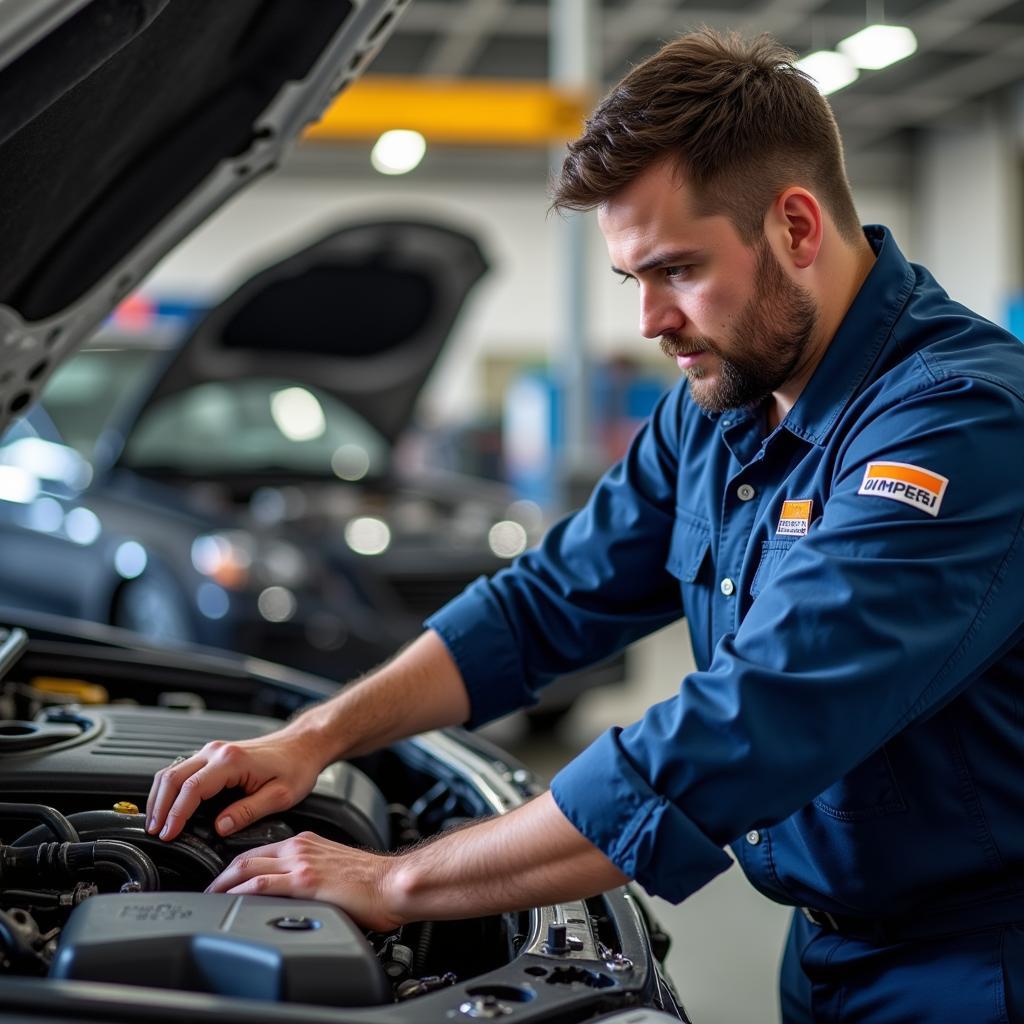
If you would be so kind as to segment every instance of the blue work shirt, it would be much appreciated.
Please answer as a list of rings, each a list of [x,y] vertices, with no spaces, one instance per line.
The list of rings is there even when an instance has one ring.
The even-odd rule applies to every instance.
[[[926,270],[907,262],[884,227],[865,229],[877,259],[808,385],[778,428],[767,430],[764,406],[708,415],[689,398],[685,379],[664,396],[623,460],[605,475],[584,508],[553,527],[540,546],[489,580],[479,580],[427,622],[443,638],[467,682],[475,725],[530,701],[537,686],[686,614],[698,669],[684,678],[676,695],[650,708],[636,724],[606,732],[553,779],[552,796],[576,828],[649,892],[679,902],[728,866],[727,843],[757,888],[778,901],[848,915],[881,916],[985,902],[1024,889],[1024,345],[949,298]]]

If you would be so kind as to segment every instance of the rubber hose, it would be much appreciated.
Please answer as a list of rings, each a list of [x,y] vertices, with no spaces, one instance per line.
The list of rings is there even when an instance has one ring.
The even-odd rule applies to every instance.
[[[421,975],[425,970],[429,954],[433,930],[433,922],[426,921],[421,923],[414,954],[414,970],[417,975]]]
[[[0,817],[30,817],[41,821],[59,841],[68,842],[79,842],[78,832],[67,818],[54,808],[39,804],[4,802],[0,804]]]
[[[128,844],[117,840],[98,840],[93,842],[39,844],[35,847],[7,847],[3,849],[0,867],[4,873],[12,873],[15,879],[23,872],[32,872],[33,881],[48,873],[58,878],[74,878],[97,867],[115,869],[125,876],[129,883],[136,883],[143,891],[158,891],[160,887],[157,869],[150,857]]]
[[[94,810],[73,813],[67,817],[83,841],[93,841],[104,838],[125,841],[146,853],[159,865],[169,861],[190,862],[192,867],[199,867],[211,880],[223,871],[226,865],[223,859],[204,841],[185,832],[168,843],[144,831],[145,816],[141,814],[125,814],[111,810]],[[14,846],[38,845],[46,839],[40,826],[15,840]],[[180,870],[181,863],[167,865]]]

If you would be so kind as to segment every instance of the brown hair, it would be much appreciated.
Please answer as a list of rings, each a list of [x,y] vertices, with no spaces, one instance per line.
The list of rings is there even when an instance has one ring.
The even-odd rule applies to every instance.
[[[848,243],[862,236],[844,166],[841,140],[831,108],[811,80],[794,66],[796,55],[766,34],[747,42],[735,34],[721,35],[707,28],[680,37],[631,70],[613,89],[586,123],[584,134],[572,144],[552,188],[553,209],[589,210],[604,203],[660,159],[674,158],[693,186],[702,214],[727,214],[747,246],[763,235],[764,216],[774,199],[789,185],[802,185],[817,195]]]

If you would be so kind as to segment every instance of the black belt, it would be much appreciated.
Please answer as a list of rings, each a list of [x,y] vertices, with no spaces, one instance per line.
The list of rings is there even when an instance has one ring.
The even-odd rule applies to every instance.
[[[1024,892],[994,896],[966,906],[947,908],[923,908],[911,913],[875,918],[838,914],[807,907],[797,908],[809,922],[824,931],[848,938],[886,945],[912,940],[949,935],[1024,921]]]

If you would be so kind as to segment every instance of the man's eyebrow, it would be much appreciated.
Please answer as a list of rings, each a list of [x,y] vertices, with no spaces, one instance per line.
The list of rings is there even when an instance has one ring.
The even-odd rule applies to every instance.
[[[673,266],[695,260],[701,255],[701,251],[696,249],[682,249],[654,253],[637,266],[635,273],[643,273],[660,267]],[[625,277],[633,277],[633,274],[612,265],[612,272]]]

